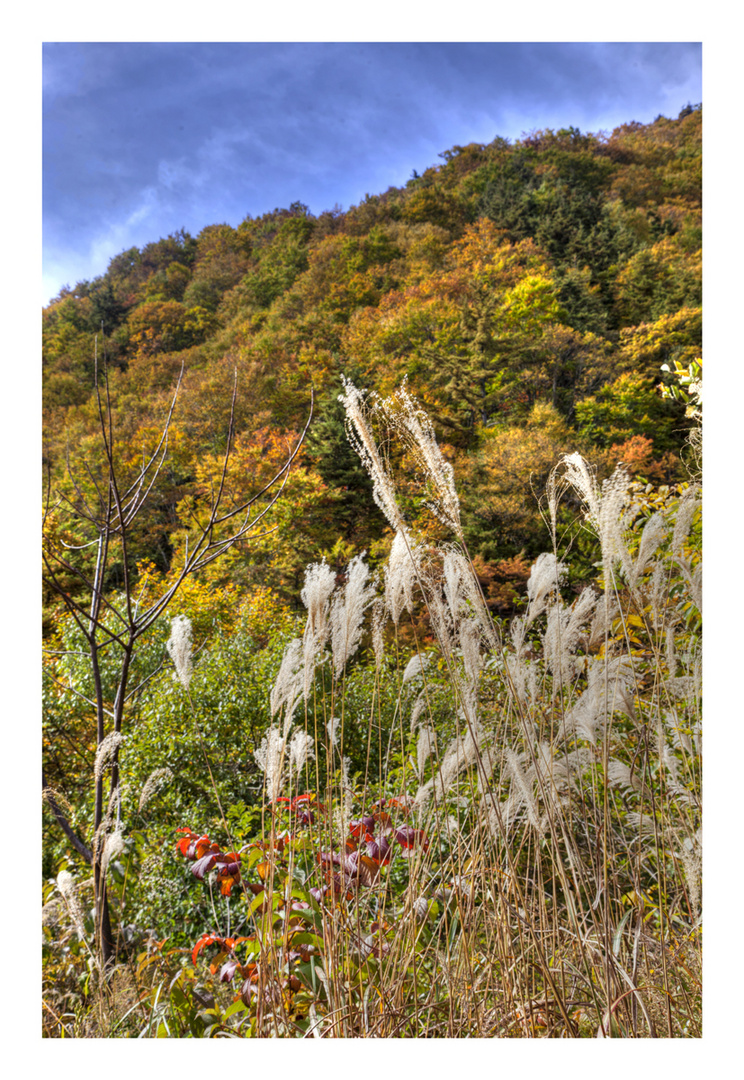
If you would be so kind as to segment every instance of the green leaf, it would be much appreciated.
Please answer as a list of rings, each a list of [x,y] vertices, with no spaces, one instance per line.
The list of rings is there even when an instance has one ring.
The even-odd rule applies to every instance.
[[[630,908],[623,917],[617,929],[613,939],[613,946],[612,948],[613,954],[617,957],[619,953],[620,946],[623,930],[628,920],[633,913],[634,909]]]

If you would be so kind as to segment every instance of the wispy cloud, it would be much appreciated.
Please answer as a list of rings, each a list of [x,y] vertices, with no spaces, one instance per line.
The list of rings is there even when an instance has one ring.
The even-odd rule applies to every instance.
[[[45,47],[44,160],[45,279],[63,282],[103,273],[110,258],[127,246],[141,245],[184,226],[193,232],[219,220],[237,224],[249,213],[256,215],[299,199],[317,213],[338,203],[346,207],[435,163],[441,151],[470,141],[489,142],[496,134],[513,138],[536,127],[577,125],[584,130],[608,129],[630,119],[650,121],[659,113],[674,115],[689,101],[700,101],[701,49],[694,44],[590,44],[418,43],[314,44],[64,43]]]

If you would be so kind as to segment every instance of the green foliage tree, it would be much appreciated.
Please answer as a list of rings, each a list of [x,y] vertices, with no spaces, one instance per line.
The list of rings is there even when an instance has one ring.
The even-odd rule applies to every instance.
[[[315,419],[306,439],[306,451],[335,500],[328,507],[329,526],[325,548],[330,549],[339,539],[359,550],[381,538],[385,523],[372,498],[372,483],[358,456],[349,444],[345,423],[345,410],[338,398],[344,388],[339,378],[332,378],[326,390],[317,398]],[[352,368],[344,373],[353,381],[357,374]]]
[[[610,384],[605,385],[597,394],[577,403],[575,410],[577,430],[585,438],[601,448],[623,442],[637,434],[651,438],[656,452],[680,448],[689,426],[684,424],[684,410],[664,400],[656,387],[641,375],[626,372]]]
[[[314,216],[302,202],[240,222],[207,226],[194,238],[183,230],[115,257],[102,277],[62,291],[43,313],[45,462],[57,478],[64,472],[65,448],[95,436],[94,339],[104,328],[110,373],[109,390],[119,432],[134,447],[146,442],[185,361],[187,393],[176,426],[179,462],[166,498],[141,532],[136,553],[165,568],[172,557],[181,487],[196,475],[201,457],[220,451],[225,381],[236,364],[248,389],[236,415],[236,433],[249,439],[270,426],[280,433],[300,430],[309,381],[324,395],[339,369],[358,372],[360,382],[386,393],[407,377],[464,463],[483,448],[487,428],[524,427],[535,404],[550,403],[579,438],[592,439],[598,455],[636,439],[652,439],[652,455],[678,454],[686,430],[652,400],[662,364],[686,366],[701,355],[700,270],[700,179],[702,111],[695,107],[676,118],[621,126],[610,134],[585,134],[574,128],[535,131],[512,143],[505,139],[454,147],[404,186],[366,197],[358,206]],[[304,460],[323,498],[304,501],[303,534],[360,548],[378,543],[378,522],[363,511],[352,460],[346,461],[341,426],[322,406],[317,441],[309,443]],[[634,404],[613,386],[621,375],[644,376]],[[344,493],[341,527],[328,528],[336,483]]]

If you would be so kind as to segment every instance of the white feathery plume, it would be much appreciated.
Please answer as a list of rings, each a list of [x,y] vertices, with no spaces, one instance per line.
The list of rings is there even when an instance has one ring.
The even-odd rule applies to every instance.
[[[353,790],[350,778],[350,768],[351,762],[348,757],[343,757],[342,762],[341,779],[342,797],[334,808],[333,813],[333,821],[341,837],[345,838],[348,834],[348,830],[352,815],[353,807]]]
[[[562,485],[571,485],[584,501],[586,506],[586,514],[591,523],[597,528],[600,520],[600,496],[597,486],[596,473],[578,452],[563,456],[552,472],[556,473],[563,465],[564,470]]]
[[[557,516],[558,504],[562,495],[568,486],[565,476],[559,475],[558,466],[551,471],[546,484],[546,496],[548,504],[551,522],[551,536],[555,542],[557,535]]]
[[[564,563],[557,560],[556,556],[552,553],[545,552],[540,554],[531,569],[530,576],[527,583],[527,596],[529,601],[525,628],[540,614],[545,610],[548,600],[553,592],[557,593],[567,574],[567,567]]]
[[[106,769],[111,767],[116,752],[124,740],[121,733],[114,731],[105,737],[98,746],[95,759],[94,770],[94,777],[96,782],[98,782]]]
[[[616,759],[612,758],[608,761],[608,769],[607,778],[611,787],[616,787],[639,790],[640,786],[637,774],[632,774],[630,767],[626,764]]]
[[[673,698],[677,700],[683,700],[694,694],[695,685],[693,676],[687,675],[682,675],[669,678],[663,684],[666,692]]]
[[[422,713],[424,712],[427,706],[427,699],[426,694],[423,690],[417,697],[412,709],[410,725],[411,732],[414,730]]]
[[[72,875],[67,870],[59,871],[56,881],[57,887],[64,901],[70,916],[76,928],[79,938],[83,939],[85,935],[83,919],[83,912]]]
[[[51,928],[55,927],[59,924],[62,908],[61,901],[54,899],[42,906],[42,925],[47,926]]]
[[[588,649],[593,649],[601,645],[604,641],[607,633],[611,632],[612,622],[617,615],[619,611],[613,595],[606,590],[601,601],[596,607],[588,635]]]
[[[523,807],[530,823],[536,831],[542,832],[543,828],[537,803],[534,794],[530,774],[535,774],[532,767],[526,773],[522,766],[521,759],[525,755],[518,755],[516,751],[508,747],[505,752],[505,758],[507,769],[512,782],[509,797],[504,806],[504,818],[507,823],[511,823],[515,820],[518,813]]]
[[[459,630],[460,648],[463,664],[467,678],[473,687],[477,684],[483,664],[483,657],[480,650],[481,631],[478,625],[474,619],[461,620]]]
[[[694,484],[686,489],[678,505],[671,545],[672,554],[680,559],[684,553],[684,544],[689,534],[696,510],[700,503],[699,494],[700,488]]]
[[[510,625],[510,634],[515,651],[516,656],[520,657],[523,650],[527,627],[526,621],[526,617],[520,616],[515,616]]]
[[[372,608],[372,642],[377,671],[380,670],[384,656],[384,633],[387,617],[387,613],[384,601],[379,596],[373,601]]]
[[[497,764],[497,756],[495,748],[491,743],[487,741],[483,731],[478,724],[475,728],[475,740],[477,744],[480,763],[477,770],[478,790],[480,794],[485,794],[489,789],[489,782]],[[472,743],[472,735],[468,736]]]
[[[596,746],[598,728],[603,734],[609,714],[618,709],[629,714],[633,707],[632,699],[626,692],[628,680],[632,678],[632,669],[626,656],[621,656],[608,660],[599,656],[589,665],[587,687],[577,700],[565,717],[563,726],[566,733],[574,733]]]
[[[551,785],[558,790],[567,790],[578,782],[584,770],[594,764],[594,752],[587,747],[580,747],[560,757],[552,758],[548,744],[541,743],[538,748],[538,762],[543,776],[550,778]]]
[[[470,738],[470,731],[479,730],[477,688],[473,685],[465,685],[460,687],[460,705],[459,716],[464,722],[467,727],[465,738]]]
[[[264,781],[267,797],[270,802],[274,802],[281,794],[283,775],[286,754],[287,732],[283,734],[277,728],[272,726],[265,734],[261,744],[254,752],[254,757],[264,775]]]
[[[658,631],[663,623],[663,609],[665,605],[665,585],[667,577],[667,571],[662,560],[658,560],[655,564],[651,575],[645,586],[645,592],[650,600],[651,618],[654,629]]]
[[[92,848],[97,861],[102,855],[104,845],[111,826],[115,818],[118,826],[120,821],[122,797],[127,792],[127,785],[119,783],[110,794],[106,811],[94,835]]]
[[[277,677],[270,696],[270,705],[272,718],[284,708],[285,712],[285,723],[291,722],[291,717],[298,702],[302,684],[304,680],[304,652],[302,639],[297,638],[291,641],[285,650]]]
[[[118,824],[113,831],[107,835],[103,849],[101,860],[101,873],[105,875],[110,861],[125,850],[125,842],[121,828]]]
[[[462,570],[462,561],[453,550],[448,550],[445,555],[443,564],[444,592],[451,618],[452,625],[457,627],[461,610],[461,603],[462,599],[460,587]]]
[[[681,783],[678,774],[679,764],[672,750],[664,740],[661,750],[660,756],[662,761],[669,773],[666,782],[667,789],[677,797],[681,802],[695,804],[695,794]]]
[[[597,597],[591,588],[585,588],[569,610],[564,608],[560,600],[551,608],[543,638],[543,654],[546,667],[554,676],[554,693],[558,692],[560,685],[565,685],[576,673],[583,663],[573,655],[581,637],[581,632],[584,624],[594,609]]]
[[[466,613],[478,619],[492,643],[496,643],[495,634],[473,569],[468,559],[454,546],[447,546],[445,550],[443,566],[444,592],[448,607],[451,613],[453,626],[456,626],[461,616]]]
[[[630,474],[620,465],[612,475],[602,483],[598,532],[605,569],[610,570],[616,562],[620,564],[627,580],[631,578],[633,567],[623,534],[627,523],[625,510],[628,500],[628,491],[631,481]]]
[[[655,834],[654,823],[653,817],[648,813],[641,813],[633,811],[627,813],[627,822],[630,827],[636,829],[640,838],[653,838]]]
[[[347,583],[342,593],[337,593],[331,606],[331,627],[332,649],[335,675],[338,678],[347,662],[357,649],[362,637],[362,628],[365,611],[375,597],[374,585],[368,585],[369,569],[364,561],[365,551],[350,561],[347,572]]]
[[[443,654],[448,660],[451,655],[453,646],[453,640],[450,630],[448,612],[440,595],[439,588],[435,585],[428,593],[427,602],[431,625]]]
[[[308,621],[303,634],[302,643],[302,691],[305,702],[309,699],[314,677],[316,661],[318,658],[318,650],[315,639]]]
[[[150,799],[174,778],[171,768],[165,767],[154,770],[148,777],[142,790],[139,802],[139,810],[141,811]]]
[[[409,660],[403,673],[401,685],[404,686],[415,678],[421,676],[425,670],[428,658],[417,653]]]
[[[696,754],[700,755],[702,752],[702,728],[701,721],[698,719],[691,725],[692,739]]]
[[[671,739],[672,743],[675,748],[683,751],[688,755],[692,756],[697,752],[697,748],[693,746],[693,742],[691,738],[675,710],[666,713],[664,720],[664,725]]]
[[[461,773],[477,762],[479,745],[483,734],[476,719],[473,724],[475,740],[469,729],[462,737],[454,739],[446,751],[437,774],[433,779],[433,785],[439,797],[443,797]]]
[[[314,739],[305,730],[296,730],[289,745],[290,775],[294,775],[299,782],[303,770],[308,762],[315,758],[314,745]]]
[[[559,758],[553,756],[553,751],[549,743],[542,741],[536,745],[534,752],[534,763],[527,775],[540,779],[540,791],[546,801],[551,803],[557,811],[567,805],[566,797],[568,790],[577,778],[577,771],[574,764],[574,759],[567,756]],[[539,828],[544,829],[548,819],[541,819]]]
[[[581,630],[589,617],[593,613],[598,597],[592,588],[589,586],[584,588],[569,610],[569,617],[565,630],[569,648],[574,649],[578,642]]]
[[[309,698],[316,662],[330,634],[329,617],[329,604],[331,595],[335,586],[336,575],[323,559],[322,563],[312,564],[307,567],[305,575],[305,584],[301,592],[301,598],[308,612],[308,617],[303,636],[303,691],[305,702]]]
[[[559,687],[564,684],[570,679],[572,672],[570,667],[572,658],[562,648],[562,623],[568,614],[559,601],[550,608],[545,631],[542,636],[543,652],[543,658],[546,670],[555,676],[553,689],[554,695],[558,692]]]
[[[578,736],[587,740],[592,746],[596,745],[597,726],[601,718],[603,731],[606,718],[604,709],[605,697],[604,689],[598,681],[585,690],[565,717],[563,726],[566,733],[574,732]]]
[[[528,705],[528,691],[527,682],[530,672],[531,666],[526,663],[519,654],[515,655],[507,655],[505,659],[505,664],[508,675],[508,684],[519,702],[523,705]]]
[[[434,753],[435,747],[435,737],[432,728],[424,725],[420,730],[419,737],[417,743],[417,762],[419,782],[423,782],[423,777],[428,759]]]
[[[56,881],[57,887],[60,892],[65,899],[69,898],[74,893],[74,880],[69,871],[63,870],[58,873]]]
[[[665,635],[665,646],[668,674],[671,678],[675,676],[678,662],[676,653],[675,642],[675,625],[667,625]]]
[[[307,626],[318,650],[324,646],[328,638],[330,629],[328,620],[330,599],[336,583],[336,576],[334,571],[326,564],[325,559],[320,563],[308,565],[305,575],[305,583],[300,595],[303,603],[308,611]]]
[[[171,634],[166,647],[174,663],[177,677],[186,691],[188,690],[192,676],[192,625],[187,616],[175,616],[171,622]]]
[[[651,559],[658,549],[666,535],[666,526],[663,515],[659,512],[655,512],[647,521],[643,529],[635,564],[632,569],[629,582],[630,588],[636,588]]]
[[[634,697],[632,692],[624,681],[620,680],[614,684],[615,698],[613,703],[615,710],[625,713],[632,721],[636,722],[636,714]]]
[[[462,738],[456,738],[447,750],[436,777],[433,778],[434,788],[441,799],[451,787],[462,771],[466,768],[468,763],[465,759],[463,742]]]
[[[476,575],[470,562],[455,546],[447,546],[445,550],[444,564],[443,568],[445,583],[444,588],[449,608],[452,614],[453,626],[457,626],[460,616],[466,613],[477,619],[485,636],[492,648],[499,648],[499,643],[490,614],[485,604]]]
[[[690,598],[699,611],[702,611],[702,561],[693,569],[687,560],[679,557],[675,559],[676,565],[680,568],[687,585]]]
[[[405,532],[399,529],[396,532],[385,569],[385,601],[392,620],[397,628],[404,607],[412,615],[414,600],[413,588],[416,578],[416,571],[419,549],[417,545],[413,543]]]
[[[414,796],[412,807],[413,810],[418,817],[422,816],[423,812],[430,801],[433,793],[434,783],[434,779],[431,779],[424,784],[419,786]]]
[[[686,837],[683,842],[679,853],[690,893],[690,898],[693,914],[697,915],[700,911],[701,903],[702,853],[702,827],[691,837]]]
[[[368,422],[369,410],[362,393],[347,378],[341,376],[345,392],[337,398],[344,406],[346,413],[346,427],[348,440],[359,456],[372,481],[374,500],[394,530],[405,530],[405,525],[397,503],[395,485],[384,464]]]
[[[438,444],[430,418],[416,403],[404,385],[380,406],[386,413],[390,426],[400,434],[428,481],[433,496],[429,507],[441,521],[459,534],[461,533],[459,498],[455,488],[453,467],[443,456]]]
[[[616,561],[621,564],[628,579],[632,573],[632,565],[623,534],[625,525],[625,509],[628,499],[630,476],[622,466],[618,466],[612,476],[604,481],[600,491],[595,474],[578,452],[563,457],[557,468],[564,467],[565,479],[581,497],[585,505],[585,517],[599,537],[605,571],[611,573]]]

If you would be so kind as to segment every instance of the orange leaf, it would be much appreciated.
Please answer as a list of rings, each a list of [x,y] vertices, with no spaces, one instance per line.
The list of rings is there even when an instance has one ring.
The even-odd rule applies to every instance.
[[[218,935],[208,933],[203,935],[196,943],[192,952],[192,962],[195,964],[200,951],[209,944],[217,942],[222,943],[222,939]]]

